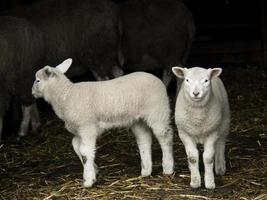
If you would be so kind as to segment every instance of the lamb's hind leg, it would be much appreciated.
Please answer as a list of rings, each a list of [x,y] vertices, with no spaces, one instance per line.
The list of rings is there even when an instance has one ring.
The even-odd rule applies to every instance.
[[[76,137],[73,137],[72,141],[72,145],[74,150],[76,154],[80,160],[82,164],[83,166],[85,161],[84,162],[82,155],[80,151],[80,147],[81,139],[79,137],[75,136]],[[96,164],[94,162],[94,167],[97,175],[98,172],[98,169]]]
[[[225,139],[223,138],[224,139],[219,139],[216,144],[215,149],[215,171],[217,175],[224,175],[226,171],[225,156]]]
[[[72,145],[74,150],[76,154],[79,158],[82,164],[83,166],[84,164],[81,153],[80,152],[80,142],[81,142],[79,137],[75,136],[74,136],[72,140]]]
[[[166,174],[172,174],[174,169],[173,150],[173,133],[171,127],[168,125],[163,124],[163,123],[159,121],[156,123],[151,124],[151,129],[152,127],[153,132],[157,139],[161,147],[162,151],[162,161],[163,173]]]
[[[152,166],[151,149],[152,139],[151,135],[151,131],[144,123],[138,122],[131,127],[131,129],[135,136],[137,141],[138,146],[141,159],[141,175],[144,176],[150,176],[152,171]]]

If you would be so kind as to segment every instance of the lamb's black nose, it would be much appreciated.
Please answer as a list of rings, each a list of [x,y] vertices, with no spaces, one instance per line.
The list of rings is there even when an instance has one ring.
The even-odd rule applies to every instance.
[[[199,94],[199,92],[193,92],[193,93],[196,98]]]

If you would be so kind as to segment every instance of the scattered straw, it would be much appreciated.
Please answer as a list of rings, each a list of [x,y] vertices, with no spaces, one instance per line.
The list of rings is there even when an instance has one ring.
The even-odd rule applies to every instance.
[[[206,200],[224,199],[267,200],[267,86],[266,72],[256,69],[228,69],[224,70],[223,78],[229,95],[232,114],[231,134],[229,136],[226,148],[227,172],[225,176],[216,176],[216,189],[212,191],[206,190],[203,186],[197,190],[192,190],[189,185],[190,177],[183,145],[181,143],[176,133],[174,138],[175,174],[171,176],[162,176],[161,159],[161,151],[157,142],[153,142],[153,175],[145,178],[140,177],[140,160],[134,136],[127,130],[112,130],[103,135],[98,142],[98,148],[96,158],[96,162],[99,167],[99,172],[97,182],[93,188],[83,188],[82,183],[82,166],[71,146],[71,134],[65,130],[62,122],[56,118],[53,113],[43,113],[42,120],[44,122],[38,134],[32,134],[19,142],[6,141],[5,144],[0,145],[0,199],[7,200],[41,199],[46,200],[62,199],[66,200],[71,199],[81,200],[86,199],[116,199],[164,199],[168,200],[177,199],[201,199]],[[203,176],[203,164],[200,164],[201,173]]]

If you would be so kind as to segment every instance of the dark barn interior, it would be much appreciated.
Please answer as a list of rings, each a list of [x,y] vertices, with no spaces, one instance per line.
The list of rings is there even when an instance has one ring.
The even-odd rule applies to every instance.
[[[4,118],[2,140],[0,144],[0,199],[47,199],[191,199],[222,199],[263,200],[267,199],[267,69],[267,2],[263,0],[182,0],[192,13],[195,21],[196,31],[185,67],[201,66],[205,68],[214,67],[221,67],[223,71],[221,77],[228,94],[231,112],[231,118],[230,133],[227,139],[225,153],[227,170],[224,176],[215,176],[216,189],[212,190],[205,189],[203,185],[198,189],[191,189],[189,184],[190,180],[190,174],[184,146],[178,136],[173,117],[175,101],[176,81],[172,80],[168,88],[172,111],[172,126],[174,130],[174,153],[175,167],[173,176],[162,175],[161,158],[161,152],[158,142],[153,138],[152,152],[153,160],[153,169],[152,176],[141,178],[140,173],[140,158],[137,145],[133,134],[126,128],[109,130],[102,135],[97,142],[96,161],[99,171],[95,185],[91,188],[85,188],[82,184],[82,166],[71,145],[72,135],[64,128],[64,124],[45,101],[37,99],[37,105],[40,112],[41,126],[35,131],[30,131],[27,136],[20,138],[16,135],[22,115],[20,109],[19,100],[13,96]],[[0,5],[0,18],[10,12],[17,16],[16,9],[22,6],[29,7],[39,2],[48,0],[1,0]],[[87,72],[71,77],[74,82],[85,81],[95,81],[94,72]],[[163,69],[152,70],[146,70],[158,77],[162,77]],[[200,160],[200,169],[203,181],[204,165]],[[118,5],[128,0],[112,0]],[[125,69],[125,74],[136,70]]]

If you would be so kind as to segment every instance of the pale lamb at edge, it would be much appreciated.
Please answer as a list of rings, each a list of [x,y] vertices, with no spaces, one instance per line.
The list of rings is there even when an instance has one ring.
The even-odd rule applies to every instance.
[[[123,126],[130,127],[136,138],[139,149],[141,160],[141,172],[142,176],[149,176],[152,171],[151,144],[152,143],[151,132],[152,130],[161,145],[162,153],[163,174],[173,174],[173,166],[172,141],[173,137],[170,125],[170,111],[168,98],[165,86],[159,79],[150,74],[142,72],[138,72],[123,76],[112,80],[95,82],[88,82],[72,83],[64,74],[68,69],[72,63],[72,59],[68,59],[55,68],[47,66],[40,70],[36,74],[36,79],[32,89],[32,93],[35,98],[44,98],[47,102],[51,104],[58,117],[64,121],[66,129],[75,135],[72,142],[74,150],[83,164],[84,170],[83,175],[85,187],[91,187],[96,180],[96,176],[97,170],[94,162],[96,146],[96,141],[103,131],[110,128]],[[86,157],[85,163],[82,157]]]
[[[175,122],[177,126],[180,139],[184,145],[188,160],[189,167],[191,175],[190,187],[197,188],[201,186],[201,178],[199,170],[199,155],[197,145],[199,143],[204,145],[203,160],[205,171],[204,179],[206,189],[214,189],[215,187],[213,168],[214,166],[214,156],[215,158],[215,174],[224,175],[226,170],[224,153],[226,137],[229,133],[230,117],[230,112],[227,94],[222,82],[218,76],[223,72],[221,68],[206,69],[198,67],[190,68],[173,67],[172,69],[174,74],[179,78],[184,79],[182,86],[177,98],[175,110]]]

